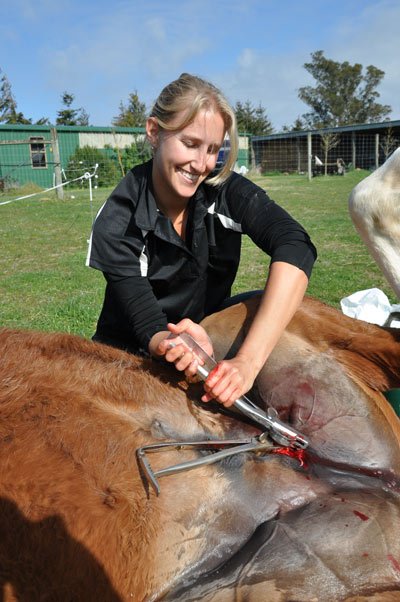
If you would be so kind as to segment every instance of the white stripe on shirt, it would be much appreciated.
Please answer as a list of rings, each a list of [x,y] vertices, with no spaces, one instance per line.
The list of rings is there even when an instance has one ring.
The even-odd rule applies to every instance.
[[[226,216],[222,214],[218,213],[215,212],[215,204],[214,202],[208,209],[208,213],[214,214],[216,213],[217,216],[224,228],[239,232],[242,232],[242,228],[240,223],[235,222],[233,219]]]

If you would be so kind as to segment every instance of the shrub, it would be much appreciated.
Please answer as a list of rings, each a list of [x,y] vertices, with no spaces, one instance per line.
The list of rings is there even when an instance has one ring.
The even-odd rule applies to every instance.
[[[67,169],[65,170],[68,179],[73,179],[82,175],[86,172],[92,173],[96,162],[98,165],[96,183],[99,187],[104,186],[109,186],[115,184],[120,179],[121,173],[115,156],[109,156],[108,152],[93,148],[89,146],[85,146],[81,148],[77,148],[69,160]],[[82,186],[87,185],[87,180],[82,180]]]

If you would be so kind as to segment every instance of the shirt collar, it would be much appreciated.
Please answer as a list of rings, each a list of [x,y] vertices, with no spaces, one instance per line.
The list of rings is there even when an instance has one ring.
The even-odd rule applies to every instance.
[[[135,221],[138,227],[142,230],[151,231],[155,230],[157,221],[159,214],[153,191],[152,180],[152,172],[153,160],[151,160],[144,165],[145,170],[143,176],[143,180],[138,189],[138,197],[135,214]],[[217,189],[208,185],[203,182],[196,191],[193,197],[196,203],[196,217],[200,217],[207,214],[208,208],[215,200]]]

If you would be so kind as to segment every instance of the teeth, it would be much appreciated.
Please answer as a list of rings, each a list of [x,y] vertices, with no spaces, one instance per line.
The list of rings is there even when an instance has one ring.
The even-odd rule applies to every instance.
[[[196,181],[198,179],[198,175],[194,174],[190,174],[192,173],[186,171],[182,169],[180,169],[181,173],[186,177],[193,181]]]

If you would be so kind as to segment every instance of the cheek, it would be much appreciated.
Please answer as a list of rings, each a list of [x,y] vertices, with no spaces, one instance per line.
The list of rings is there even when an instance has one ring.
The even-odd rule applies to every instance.
[[[209,171],[212,171],[215,167],[217,161],[217,157],[216,155],[212,155],[208,158],[207,163],[207,167]]]

